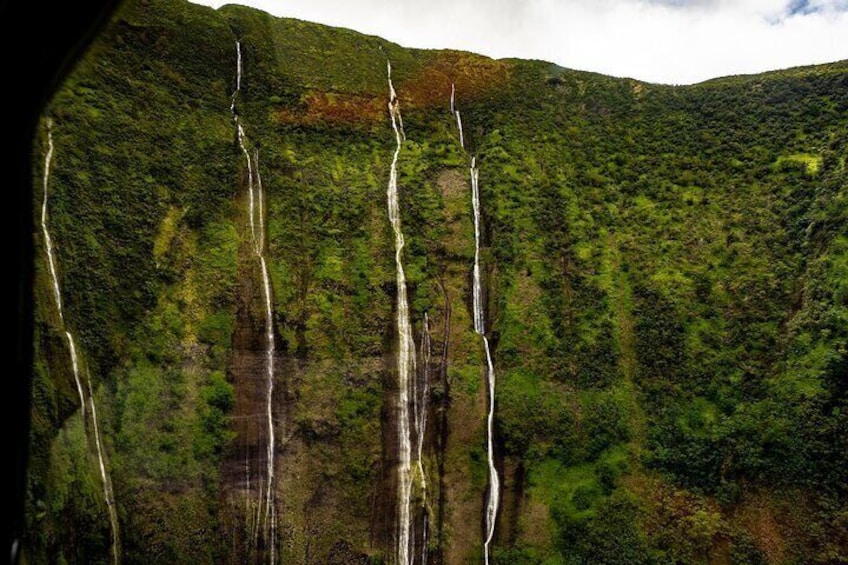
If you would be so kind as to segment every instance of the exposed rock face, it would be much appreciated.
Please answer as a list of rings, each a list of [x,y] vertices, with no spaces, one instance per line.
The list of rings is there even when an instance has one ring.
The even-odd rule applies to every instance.
[[[268,364],[265,322],[264,300],[252,243],[246,239],[240,250],[235,322],[232,340],[232,353],[227,373],[234,390],[234,401],[230,419],[230,428],[234,436],[221,467],[222,535],[230,537],[234,551],[228,554],[228,563],[238,563],[247,560],[258,563],[267,562],[271,553],[264,527],[266,517],[265,502],[268,480],[268,445],[270,438],[267,420],[267,387]],[[286,382],[280,347],[274,357],[275,371],[279,385],[273,403],[276,428],[285,429],[284,403],[279,402],[285,398]],[[277,445],[272,451],[277,454]]]

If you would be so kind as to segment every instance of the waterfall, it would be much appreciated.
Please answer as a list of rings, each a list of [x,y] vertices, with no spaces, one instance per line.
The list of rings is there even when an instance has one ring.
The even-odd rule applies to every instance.
[[[240,91],[241,80],[242,66],[242,59],[241,52],[240,41],[236,41],[237,61],[237,74],[236,87],[231,96],[231,101],[230,110],[235,118],[235,104],[237,95]]]
[[[268,429],[267,462],[266,472],[268,477],[267,484],[265,506],[266,521],[270,516],[272,540],[274,539],[276,514],[272,507],[272,486],[274,482],[275,464],[274,457],[275,433],[273,422],[274,361],[275,348],[270,278],[264,251],[265,231],[265,196],[260,174],[258,149],[254,152],[254,164],[256,168],[256,195],[259,229],[256,244],[256,252],[260,261],[263,283],[263,294],[265,306],[266,322],[265,328],[267,348],[266,353],[267,386],[266,393],[266,413]],[[272,541],[271,554],[271,561],[273,564],[275,546]]]
[[[43,199],[41,219],[41,224],[44,237],[49,269],[51,276],[53,292],[60,319],[64,324],[64,320],[61,296],[55,264],[52,242],[47,226],[48,190],[50,171],[54,148],[52,134],[52,120],[48,119],[47,123],[48,143],[48,150],[45,156],[44,172],[43,177]]]
[[[387,195],[389,219],[394,233],[396,271],[398,351],[397,355],[399,395],[398,400],[398,430],[399,436],[397,552],[397,565],[411,565],[409,546],[412,524],[410,508],[412,487],[411,466],[411,438],[409,406],[410,398],[410,384],[415,372],[415,349],[410,320],[406,282],[402,259],[404,240],[401,225],[397,181],[397,164],[402,143],[402,125],[398,100],[391,78],[391,63],[387,62],[389,97],[388,108],[395,137],[396,145],[391,164]]]
[[[480,261],[481,221],[481,210],[479,190],[479,171],[476,165],[476,158],[472,157],[470,169],[472,192],[472,204],[474,220],[475,244],[475,250],[473,270],[473,290],[472,288],[474,329],[482,337],[486,358],[487,381],[489,404],[487,414],[487,459],[489,474],[489,491],[485,515],[486,537],[484,544],[484,555],[485,563],[489,564],[490,545],[494,535],[499,499],[499,479],[494,461],[494,441],[495,373],[488,339],[485,333],[485,318],[483,306]]]
[[[275,343],[270,276],[265,255],[265,226],[266,200],[259,167],[259,153],[255,147],[252,159],[247,146],[248,142],[246,134],[235,107],[235,103],[240,91],[242,75],[242,60],[240,42],[236,40],[237,62],[236,89],[232,95],[230,108],[237,131],[238,142],[248,167],[248,208],[251,239],[254,253],[259,263],[262,279],[262,293],[265,315],[266,361],[266,408],[265,413],[267,425],[266,480],[259,490],[259,503],[253,529],[257,540],[253,544],[258,545],[258,534],[264,501],[264,514],[265,538],[270,547],[269,561],[273,564],[276,560],[276,507],[274,501],[275,461],[275,433],[273,416],[274,372]],[[250,465],[246,462],[248,494],[250,490]]]
[[[472,157],[470,170],[472,193],[472,202],[474,226],[475,246],[475,251],[473,269],[473,286],[472,290],[473,314],[474,329],[478,334],[485,335],[485,325],[482,298],[480,263],[479,259],[480,255],[480,247],[481,231],[480,226],[481,220],[479,194],[479,172],[476,166],[476,158]]]
[[[460,112],[456,110],[455,101],[455,87],[454,83],[451,83],[450,107],[451,114],[455,117],[456,121],[461,149],[465,149],[464,143],[464,139],[463,130]]]
[[[481,334],[485,349],[487,364],[487,374],[489,405],[487,417],[487,457],[489,472],[489,493],[486,510],[486,539],[484,543],[484,549],[485,563],[488,565],[489,559],[490,545],[494,537],[497,514],[499,503],[499,479],[494,460],[494,448],[493,441],[494,429],[495,387],[495,373],[488,338]]]
[[[80,400],[80,406],[82,422],[84,427],[87,425],[84,393],[80,379],[80,375],[79,362],[74,338],[72,333],[66,330],[65,334],[68,344],[70,356],[72,364],[72,371],[77,388]],[[87,442],[89,438],[84,434]]]
[[[67,339],[73,374],[80,401],[80,409],[87,450],[90,450],[88,435],[88,424],[86,416],[86,400],[80,376],[80,362],[75,339],[72,332],[67,328],[63,310],[61,294],[57,273],[55,255],[47,224],[48,196],[49,177],[54,149],[52,133],[52,120],[47,119],[48,150],[45,156],[43,183],[43,198],[41,218],[41,225],[44,238],[46,255],[52,283],[53,293],[60,321]],[[120,562],[119,547],[119,526],[111,484],[105,460],[105,452],[102,441],[91,379],[89,374],[87,379],[91,424],[92,424],[100,475],[112,537],[111,550],[113,561],[116,565]]]
[[[248,169],[249,217],[249,222],[251,234],[251,239],[255,249],[257,238],[255,220],[254,190],[253,186],[254,182],[253,163],[246,146],[246,135],[237,115],[233,115],[237,125],[237,133],[240,148],[244,154]]]
[[[399,101],[391,80],[391,63],[387,60],[389,95],[390,100],[389,105],[389,109],[392,120],[392,124],[397,137],[399,130],[399,136],[402,141],[406,141],[402,118],[399,108]],[[399,147],[396,155],[399,153]]]
[[[413,401],[415,428],[419,470],[422,478],[422,483],[424,491],[426,492],[426,481],[424,476],[422,459],[423,451],[424,436],[426,429],[427,418],[426,401],[429,395],[429,381],[428,376],[431,353],[431,343],[428,314],[425,312],[422,325],[421,344],[422,366],[421,389],[419,392],[417,380],[413,380]]]
[[[257,212],[258,228],[258,238],[256,242],[256,247],[257,253],[260,257],[264,255],[265,235],[265,196],[260,172],[259,161],[259,154],[258,149],[254,149],[254,159],[256,183],[256,198],[258,210]]]
[[[233,94],[234,99],[236,94],[240,92],[241,81],[242,75],[242,57],[241,52],[240,41],[236,40],[237,60],[237,77],[236,88]]]
[[[479,185],[479,170],[476,163],[476,157],[471,157],[470,168],[475,245],[472,292],[473,319],[474,329],[482,338],[486,359],[487,391],[489,401],[487,413],[487,460],[489,475],[489,485],[485,516],[484,562],[488,565],[490,558],[490,545],[494,537],[500,491],[499,478],[494,460],[495,373],[489,341],[486,335],[484,308],[483,304],[480,259],[482,225]],[[460,144],[464,147],[462,127],[459,110],[454,107],[455,90],[452,84],[451,105],[456,117],[459,131]]]
[[[274,483],[275,463],[274,459],[275,433],[273,421],[274,366],[275,344],[274,337],[270,279],[266,260],[264,256],[265,224],[264,218],[265,202],[265,195],[261,180],[258,149],[253,157],[256,168],[258,212],[259,216],[259,239],[257,243],[257,253],[260,260],[263,282],[266,322],[266,337],[267,345],[266,354],[267,372],[266,413],[268,429],[267,462],[267,474],[266,507],[265,511],[266,521],[270,515],[271,541],[271,563],[274,562],[275,543],[276,515],[275,511],[272,507],[272,487]]]
[[[422,508],[423,512],[421,544],[421,565],[426,565],[428,554],[428,525],[429,516],[427,502],[428,495],[426,477],[423,465],[423,447],[426,431],[429,394],[429,378],[431,358],[431,341],[428,312],[425,312],[422,327],[420,352],[422,356],[421,370],[421,390],[416,386],[413,391],[414,413],[416,428],[417,450],[417,460],[422,492]]]
[[[47,258],[48,266],[51,278],[53,293],[61,324],[64,326],[64,318],[61,294],[60,290],[52,241],[47,225],[48,193],[49,178],[54,148],[52,134],[52,119],[47,120],[48,148],[45,158],[43,181],[43,198],[41,218],[41,224]],[[73,335],[68,331],[64,331],[68,342],[72,364],[73,373],[80,401],[82,421],[85,425],[86,418],[84,394],[79,375],[78,360]]]
[[[110,478],[105,465],[104,450],[100,433],[92,383],[90,374],[87,374],[87,380],[89,395],[89,402],[91,410],[93,426],[101,479],[104,491],[104,496],[107,507],[107,512],[109,516],[110,524],[113,534],[113,545],[112,550],[114,563],[118,564],[119,558],[118,554],[119,538],[118,540],[119,527],[117,513],[114,500],[114,494]]]

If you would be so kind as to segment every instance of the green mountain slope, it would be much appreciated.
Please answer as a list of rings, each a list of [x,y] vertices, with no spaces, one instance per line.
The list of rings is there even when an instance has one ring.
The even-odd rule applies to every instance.
[[[120,527],[120,558],[125,563],[267,563],[272,547],[281,563],[393,563],[397,526],[397,395],[394,240],[385,204],[395,140],[388,111],[387,59],[406,128],[397,170],[413,333],[421,354],[426,313],[432,344],[429,364],[419,357],[420,375],[430,386],[422,465],[428,484],[428,501],[414,500],[417,533],[428,519],[428,542],[413,547],[431,563],[481,563],[487,483],[485,356],[472,322],[473,227],[469,159],[476,155],[481,190],[483,295],[496,372],[495,453],[502,489],[493,554],[494,564],[841,563],[848,554],[848,61],[674,88],[568,70],[545,62],[489,59],[460,51],[412,51],[377,38],[230,5],[217,11],[176,0],[128,1],[46,109],[54,136],[48,219],[64,306],[64,325],[55,306],[42,232],[36,229],[35,356],[26,562],[111,563],[111,529],[89,426],[83,424],[64,330],[76,334],[83,374],[91,377]],[[229,106],[233,102],[267,195],[267,249],[276,347],[274,411],[276,536],[255,542],[267,433],[262,426],[264,331],[261,273],[250,243],[248,171]],[[36,139],[35,190],[39,226],[46,138]],[[449,106],[452,83],[464,128],[465,151]],[[236,40],[240,41],[244,76],[236,99]]]

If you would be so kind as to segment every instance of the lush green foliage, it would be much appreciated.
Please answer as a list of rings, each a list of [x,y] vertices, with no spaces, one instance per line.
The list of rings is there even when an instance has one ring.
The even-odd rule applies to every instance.
[[[302,545],[326,557],[341,541],[380,560],[371,523],[391,439],[386,437],[393,342],[394,250],[385,210],[385,188],[394,140],[386,114],[385,59],[391,59],[407,130],[399,166],[406,269],[417,336],[426,311],[441,342],[446,295],[452,312],[445,382],[433,382],[433,415],[446,409],[447,445],[429,450],[425,464],[435,492],[439,467],[446,474],[447,534],[432,544],[479,538],[476,522],[486,478],[482,431],[483,357],[468,315],[473,244],[467,164],[447,105],[454,81],[470,153],[478,157],[483,207],[487,321],[495,350],[499,460],[508,490],[497,542],[497,563],[835,563],[848,558],[848,174],[848,63],[839,63],[677,87],[650,85],[524,61],[493,62],[467,53],[410,51],[379,39],[230,6],[215,11],[174,0],[129,2],[52,101],[55,149],[49,219],[56,246],[66,313],[96,387],[122,527],[126,563],[206,562],[233,557],[219,536],[219,469],[232,450],[233,337],[238,331],[238,296],[252,272],[239,251],[247,234],[242,190],[247,176],[228,107],[235,84],[235,40],[241,40],[245,72],[236,102],[268,196],[268,247],[275,319],[285,370],[280,379],[286,514],[291,563],[306,559]],[[41,254],[36,257],[36,355],[29,507],[32,562],[104,562],[109,540],[98,481],[87,458],[65,344],[51,298],[49,277]]]

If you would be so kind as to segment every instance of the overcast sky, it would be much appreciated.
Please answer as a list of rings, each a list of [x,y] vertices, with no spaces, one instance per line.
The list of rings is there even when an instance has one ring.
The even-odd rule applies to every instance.
[[[848,0],[236,0],[193,0],[216,7],[230,2],[250,5],[277,15],[340,26],[379,36],[408,47],[464,49],[497,58],[508,57],[543,59],[566,67],[662,83],[687,84],[715,77],[848,59]]]

